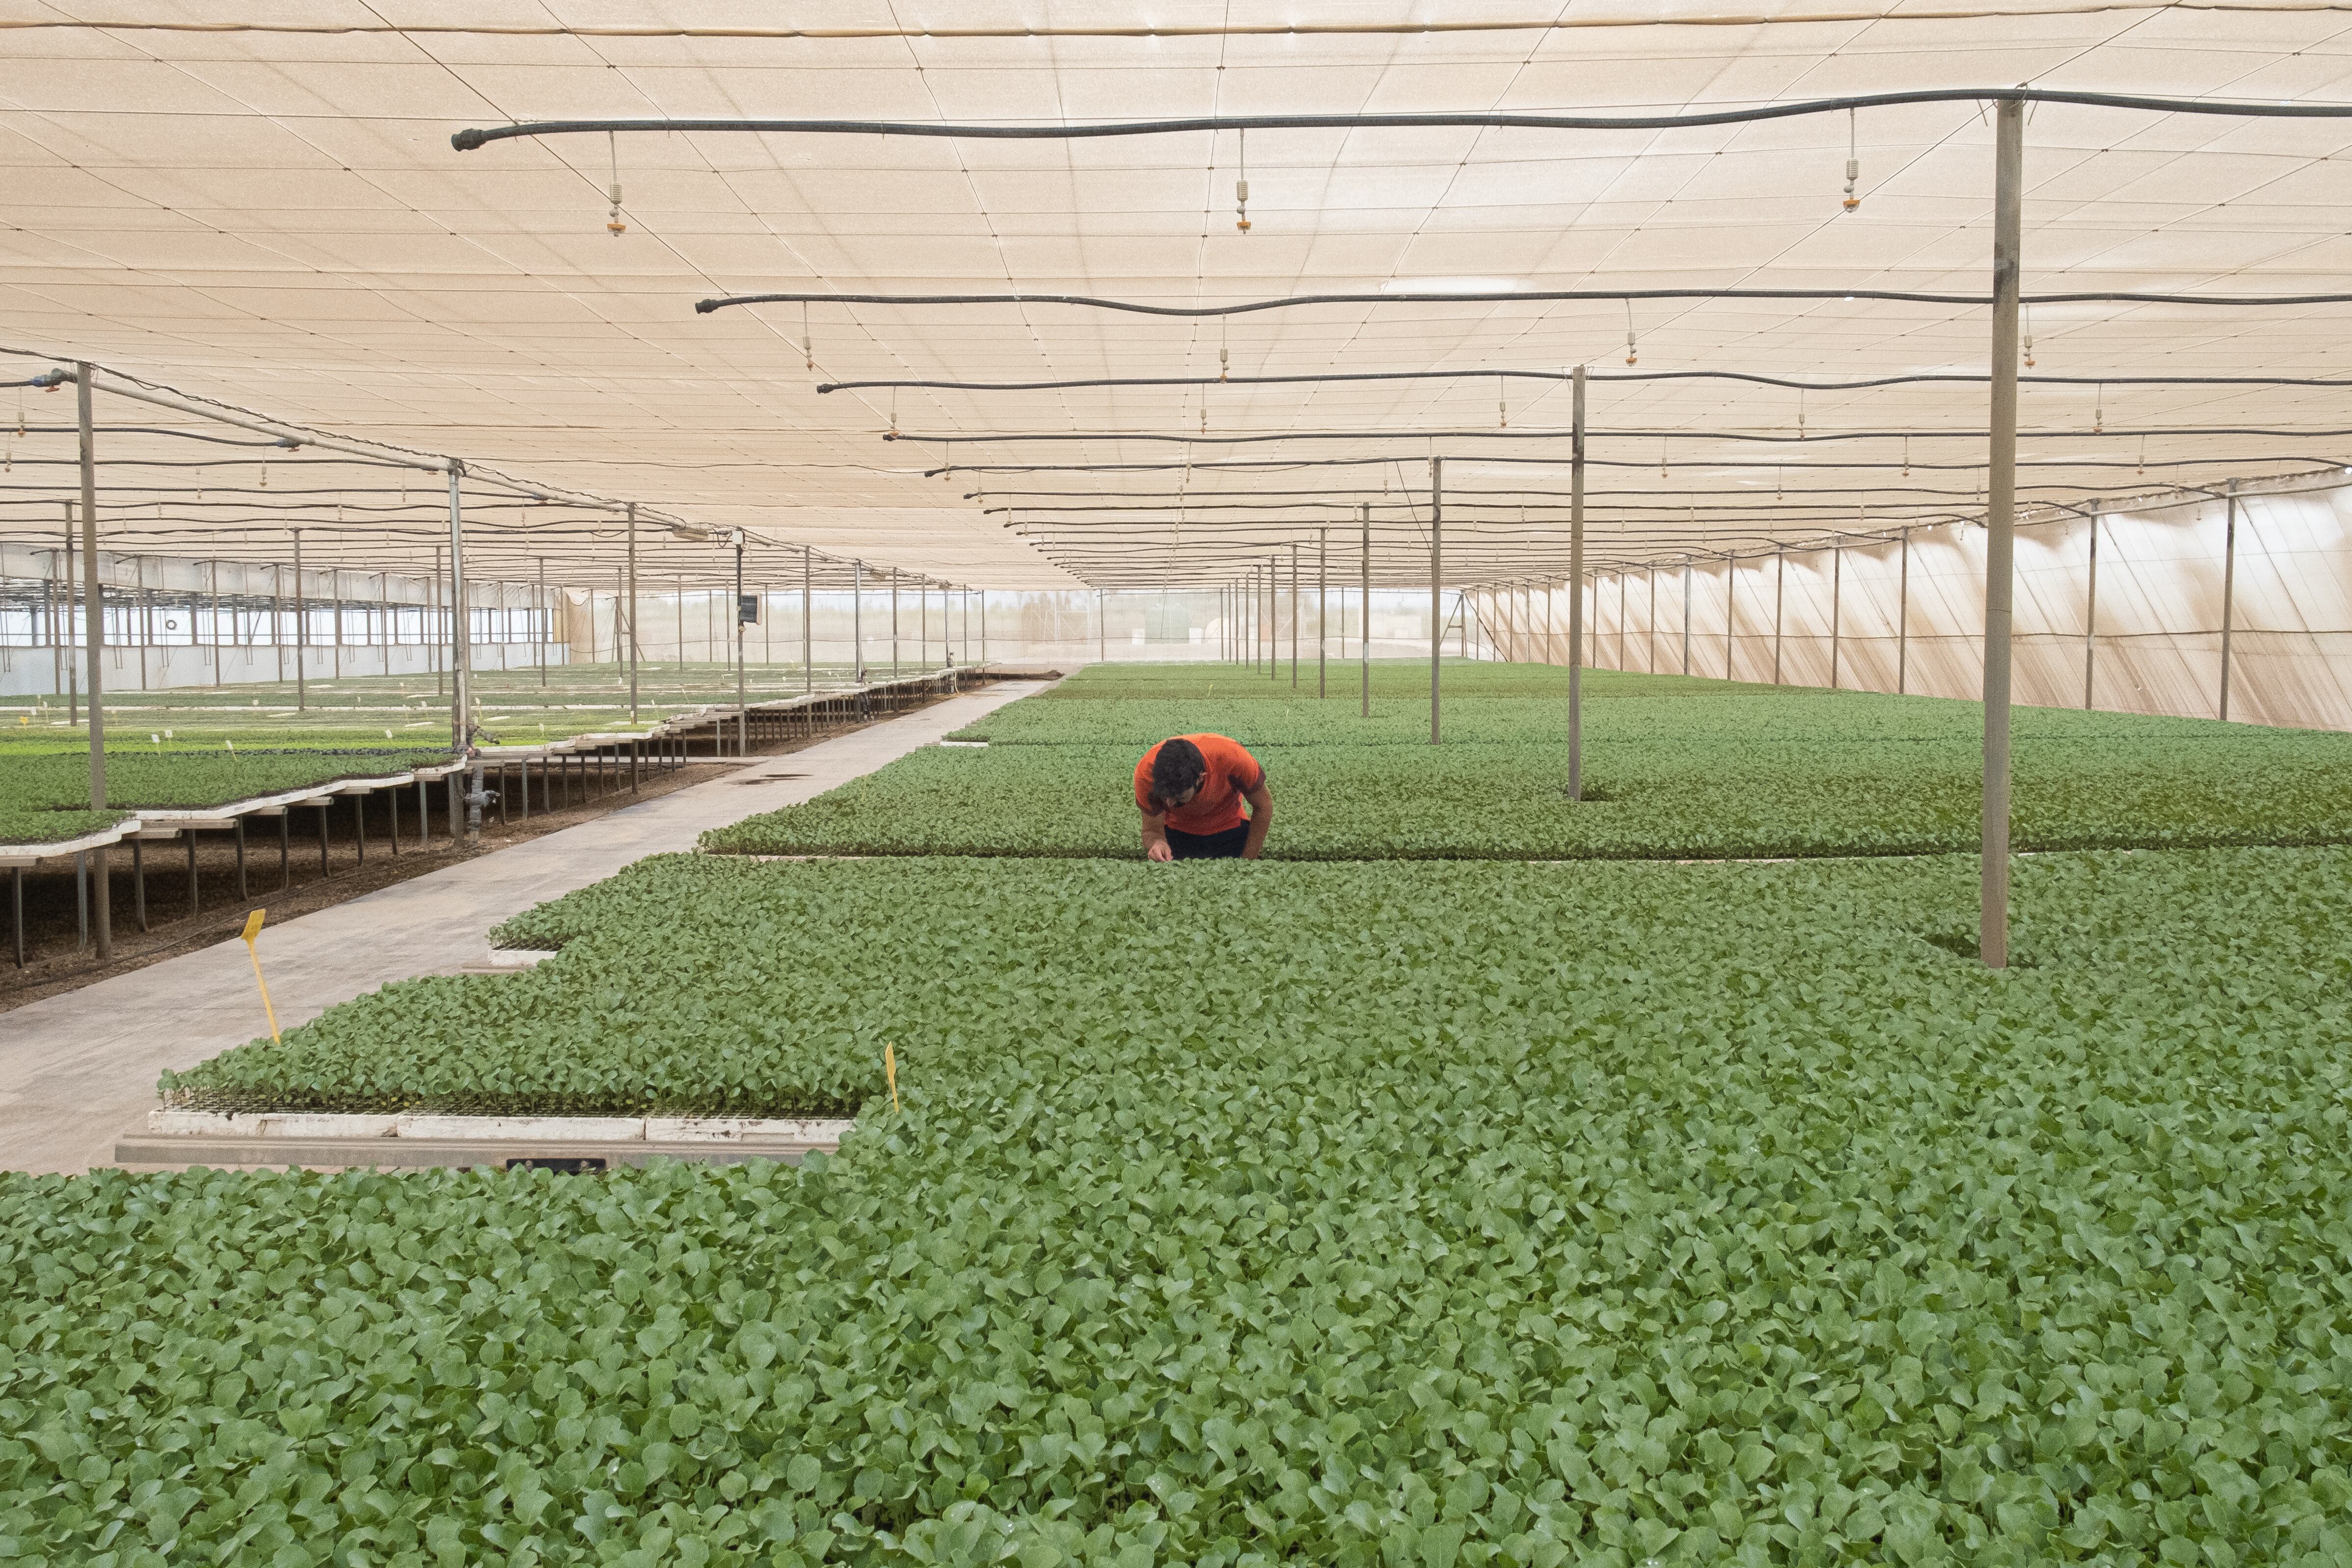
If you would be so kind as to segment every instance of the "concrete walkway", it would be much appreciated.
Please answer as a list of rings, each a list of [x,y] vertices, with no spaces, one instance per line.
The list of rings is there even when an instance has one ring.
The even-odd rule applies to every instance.
[[[487,931],[511,915],[607,877],[649,854],[692,849],[701,831],[809,798],[876,769],[1040,687],[1036,682],[1006,682],[781,756],[756,759],[722,777],[393,886],[268,930],[260,947],[281,1029],[310,1020],[329,1007],[398,979],[459,969],[488,957]],[[268,1032],[243,943],[234,939],[0,1015],[0,1170],[78,1173],[110,1162],[114,1142],[155,1104],[155,1081],[164,1068],[184,1069]]]

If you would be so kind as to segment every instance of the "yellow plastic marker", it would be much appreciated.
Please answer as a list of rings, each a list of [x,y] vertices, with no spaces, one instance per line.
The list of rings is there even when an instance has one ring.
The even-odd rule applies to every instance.
[[[266,910],[257,909],[251,911],[241,934],[247,944],[271,1030],[273,1043],[282,1044],[274,1011],[258,961],[257,938],[263,925]]]
[[[893,1100],[894,1114],[900,1110],[900,1105],[896,1082],[896,1073],[895,1054],[889,1043],[886,1042],[885,1053],[886,1074]]]

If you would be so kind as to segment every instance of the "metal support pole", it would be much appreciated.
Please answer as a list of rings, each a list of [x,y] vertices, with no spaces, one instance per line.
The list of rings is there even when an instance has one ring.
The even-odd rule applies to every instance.
[[[1442,610],[1442,531],[1443,479],[1442,458],[1433,455],[1429,458],[1431,489],[1430,577],[1432,637],[1431,649],[1431,744],[1441,744],[1442,684],[1441,680],[1442,642],[1444,622]]]
[[[640,694],[640,658],[638,581],[637,573],[637,506],[634,501],[626,504],[627,536],[625,566],[628,632],[626,649],[629,669],[630,715],[633,723],[639,721]]]
[[[1242,599],[1242,631],[1246,650],[1246,662],[1253,674],[1262,666],[1262,597],[1260,592],[1259,567],[1253,564],[1245,568],[1240,591]]]
[[[1694,564],[1691,557],[1686,556],[1684,577],[1683,610],[1681,626],[1681,673],[1687,677],[1691,672],[1691,614],[1693,603]]]
[[[2224,574],[2221,613],[2221,661],[2218,717],[2226,721],[2230,716],[2230,707],[2233,621],[2234,566],[2238,512],[2238,480],[2232,479],[2228,482],[2225,504],[2225,544]]]
[[[51,663],[53,694],[63,694],[64,668],[68,662],[64,639],[60,633],[56,595],[58,551],[52,550],[42,552],[47,557],[42,582],[41,629],[52,655]],[[215,594],[215,635],[217,639],[217,562],[214,563]],[[70,535],[68,531],[66,562],[70,563]],[[215,653],[215,668],[217,684],[217,657]]]
[[[1725,679],[1729,680],[1735,679],[1736,628],[1736,597],[1737,552],[1727,552],[1727,663]]]
[[[1784,546],[1776,550],[1776,576],[1773,615],[1773,685],[1782,685],[1783,612],[1785,591],[1786,550]]]
[[[96,511],[92,366],[82,361],[76,367],[84,587],[90,807],[95,812],[108,809],[101,661],[104,636],[103,592],[99,574]],[[98,958],[103,963],[111,957],[110,894],[107,847],[100,846],[90,851],[92,904]]]
[[[307,628],[307,598],[301,552],[301,530],[290,530],[292,538],[294,584],[296,605],[296,681],[298,691],[298,712],[306,710]]]
[[[1328,527],[1318,530],[1318,699],[1328,698]]]
[[[748,756],[748,738],[749,718],[745,660],[744,624],[742,618],[743,560],[743,537],[740,530],[734,535],[735,579],[735,659],[738,678],[739,756]]]
[[[1629,621],[1628,598],[1630,585],[1625,573],[1622,570],[1617,574],[1620,587],[1619,660],[1616,668],[1622,671],[1629,668],[1627,646]]]
[[[2095,649],[2095,629],[2099,521],[2097,504],[2094,500],[2087,509],[2090,514],[2084,637],[2084,694],[2083,707],[2086,712],[2093,709]]]
[[[1360,505],[1360,715],[1369,719],[1370,712],[1370,503]]]
[[[1907,598],[1910,529],[1906,527],[1900,531],[1900,568],[1898,588],[1898,673],[1897,694],[1905,694],[1907,687]]]
[[[811,547],[803,546],[803,643],[804,683],[804,693],[814,694],[812,611],[813,607],[813,554]]]
[[[470,628],[467,623],[467,590],[462,552],[462,520],[460,489],[463,468],[458,461],[451,458],[447,472],[447,499],[450,536],[448,549],[451,620],[451,688],[453,701],[453,752],[463,755],[470,747]]]
[[[862,562],[853,561],[853,665],[854,683],[863,686],[866,677],[863,656],[862,624]]]
[[[538,592],[533,616],[533,635],[536,645],[538,670],[542,689],[548,686],[547,648],[552,627],[552,616],[547,601],[544,556],[537,558]],[[634,527],[631,531],[632,569],[634,565]],[[635,710],[633,690],[632,715],[634,720]]]
[[[889,601],[890,605],[891,649],[891,672],[894,679],[900,674],[899,592],[898,584],[899,574],[895,567],[890,574]]]
[[[74,660],[75,638],[75,615],[79,603],[76,589],[78,519],[74,502],[69,499],[64,502],[66,520],[64,555],[66,566],[62,640],[58,660],[65,668],[66,692],[68,698],[68,726],[78,726],[80,721],[79,709],[81,676]]]
[[[1831,688],[1833,691],[1840,689],[1840,668],[1842,614],[1842,578],[1843,545],[1832,545],[1832,617],[1831,647]]]
[[[1299,653],[1301,610],[1298,543],[1295,540],[1290,543],[1292,603],[1291,627],[1291,684],[1295,694],[1299,685]]]
[[[1098,661],[1107,662],[1107,603],[1104,590],[1097,588],[1097,613],[1098,641]]]
[[[2022,102],[2001,100],[1996,112],[1997,142],[1989,447],[1984,685],[1984,731],[1979,954],[1986,967],[2007,967],[2011,784],[2011,698],[2019,320],[2021,263]]]
[[[1581,786],[1581,699],[1584,546],[1587,433],[1585,366],[1580,363],[1573,370],[1570,571],[1570,584],[1567,797],[1580,802]]]

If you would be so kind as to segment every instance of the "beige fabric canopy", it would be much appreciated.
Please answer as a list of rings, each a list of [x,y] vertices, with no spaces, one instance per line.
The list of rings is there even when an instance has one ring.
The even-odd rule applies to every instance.
[[[454,130],[549,117],[794,115],[1011,124],[1278,111],[1684,110],[1937,86],[2051,86],[2259,100],[2347,101],[2346,16],[2325,6],[1904,5],[1840,9],[1457,5],[993,4],[256,4],[232,11],[147,0],[71,6],[13,0],[0,8],[0,342],[40,355],[79,357],[328,430],[456,455],[511,474],[949,581],[1005,586],[1209,583],[1372,503],[1383,583],[1426,573],[1427,456],[1447,455],[1448,579],[1471,584],[1563,570],[1566,390],[1493,371],[1727,371],[1822,382],[1986,369],[1983,308],[1835,300],[1349,304],[1187,321],[1038,304],[691,308],[698,299],[746,292],[1083,294],[1177,306],[1382,289],[1874,289],[1980,295],[1988,289],[1991,128],[1978,108],[1949,102],[1706,130],[1591,132],[1447,129],[1258,132],[1246,140],[1249,232],[1235,227],[1243,141],[1230,132],[1074,142],[698,132],[516,140],[458,154]],[[1594,384],[1593,563],[1603,570],[1951,521],[1980,509],[1985,388],[1965,381],[1839,392],[1677,379]],[[2352,122],[2250,121],[2042,105],[2027,126],[2026,290],[2332,291],[2352,269]],[[2158,494],[2171,483],[2316,471],[2352,449],[2343,387],[2100,385],[2102,376],[2344,376],[2348,308],[2099,304],[2034,309],[2032,374],[2090,379],[2024,389],[2021,496],[2031,503]],[[274,554],[289,525],[350,565],[430,563],[436,498],[394,477],[313,452],[277,455],[116,428],[100,434],[108,549]],[[71,480],[68,397],[30,393],[0,498],[11,535],[55,531]],[[1445,380],[994,391],[874,387],[817,395],[818,383],[1215,377],[1448,370]],[[620,542],[609,521],[525,539],[485,510],[479,571],[517,575],[535,545],[607,582]],[[104,426],[194,429],[194,420],[112,403]],[[1850,141],[1859,209],[1842,208]]]

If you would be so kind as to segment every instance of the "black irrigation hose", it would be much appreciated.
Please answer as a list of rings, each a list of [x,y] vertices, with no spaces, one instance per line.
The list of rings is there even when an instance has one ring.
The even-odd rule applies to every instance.
[[[94,435],[148,435],[168,437],[225,446],[281,451],[292,456],[299,448],[278,440],[246,440],[175,427],[135,426],[96,425],[93,428]],[[26,435],[79,435],[79,425],[41,426],[34,425],[24,427]]]
[[[730,307],[773,303],[918,305],[1054,304],[1161,317],[1213,318],[1307,306],[1376,304],[1668,300],[1868,300],[1974,307],[1990,307],[1993,296],[1852,288],[1822,289],[1718,288],[1325,294],[1294,296],[1215,306],[1164,306],[1078,295],[1018,293],[912,295],[781,292],[705,299],[695,303],[697,314]],[[2021,303],[2027,306],[2092,302],[2222,307],[2272,307],[2352,302],[2352,293],[2239,296],[2115,291],[2087,291],[2021,295]]]
[[[1145,472],[1282,472],[1328,468],[1387,467],[1399,459],[1391,456],[1335,458],[1141,463],[972,465],[927,471],[926,479],[952,471],[970,475],[992,474]],[[2150,468],[2175,468],[2225,465],[2289,463],[2321,468],[2344,467],[2341,458],[2284,455],[2250,458],[2227,456],[2170,459],[2124,460],[2018,458],[2018,468],[2048,468],[2097,469],[2130,468],[2141,475]],[[1927,461],[1860,461],[1822,464],[1775,461],[1774,467],[1799,473],[1817,469],[1840,472],[1905,468],[1931,472],[1983,471],[1985,462],[1941,463]],[[1562,458],[1483,455],[1475,460],[1482,465],[1527,465],[1559,468]],[[1587,457],[1587,468],[1647,468],[1649,462]]]
[[[127,513],[161,504],[180,508],[232,509],[259,512],[278,513],[336,506],[350,513],[400,516],[422,513],[446,519],[446,500],[373,503],[355,500],[338,502],[297,500],[284,502],[253,498],[276,498],[278,491],[218,488],[219,498],[192,496],[183,488],[107,486],[107,494],[132,493],[178,499],[100,501],[99,510]],[[0,506],[55,504],[61,497],[54,486],[0,486]],[[487,512],[542,510],[541,502],[481,500],[469,498],[464,506],[467,524]],[[286,491],[289,496],[320,496],[338,493],[331,490]],[[31,496],[4,493],[19,490],[38,492]],[[539,524],[499,524],[506,527],[545,526]]]
[[[1585,520],[1585,539],[1596,541],[1652,536],[1718,536],[1749,529],[1774,529],[1768,517],[1734,517],[1719,525],[1681,521],[1687,509],[1666,504],[1661,520],[1645,520],[1633,527],[1618,527],[1618,510]],[[1167,548],[1167,540],[1111,521],[1050,521],[1037,536],[1047,543],[1118,550]],[[1544,533],[1535,543],[1555,543],[1567,551],[1567,515],[1549,517],[1449,517],[1445,527],[1460,527],[1470,541],[1523,541],[1530,533]],[[1263,531],[1277,538],[1312,538],[1320,529],[1286,517],[1239,517],[1232,521],[1203,521],[1196,527],[1202,541]],[[1831,528],[1848,523],[1854,531],[1916,526],[1916,517],[1857,517],[1841,507],[1837,512],[1822,512]],[[1373,533],[1420,533],[1423,524],[1414,517],[1372,517]],[[1979,517],[1981,509],[1944,506],[1930,511],[1941,517]]]
[[[1042,489],[965,492],[961,500],[983,502],[983,511],[1026,510],[1036,501],[1079,500],[1138,500],[1160,502],[1156,508],[1105,509],[1176,510],[1187,506],[1211,508],[1239,497],[1258,503],[1265,498],[1312,498],[1335,505],[1352,506],[1365,502],[1376,505],[1419,504],[1415,495],[1345,484],[1317,488],[1214,489],[1190,492],[1190,500],[1172,499],[1173,492],[1157,491]],[[1892,495],[1981,496],[1981,486],[1959,490],[1922,486],[1807,487],[1777,485],[1774,494],[1870,497]],[[1512,504],[1511,498],[1569,499],[1570,490],[1509,487],[1460,491],[1472,498],[1486,498],[1489,504]],[[1591,489],[1589,498],[1679,493],[1681,489],[1650,487],[1639,489]],[[2021,488],[2080,490],[2094,488],[2076,480],[2057,480]],[[1002,508],[984,508],[991,499],[1014,503]],[[1815,471],[1815,465],[1801,465],[1800,473]]]
[[[953,469],[929,469],[926,479],[952,471],[970,475],[994,474],[1148,472],[1282,472],[1328,468],[1386,467],[1399,459],[1391,456],[1337,458],[1215,461],[1198,463],[1007,464],[960,466]],[[2147,468],[2173,468],[2250,463],[2291,463],[2320,468],[2343,467],[2341,458],[2292,455],[2249,458],[2221,457],[2133,461],[2018,458],[2017,468],[2131,468],[2143,475]],[[1930,472],[1981,472],[1986,464],[1889,460],[1820,464],[1776,461],[1774,467],[1800,472],[1820,469],[1841,472],[1907,468]],[[1561,458],[1484,455],[1475,460],[1484,465],[1527,465],[1559,468]],[[1588,457],[1587,468],[1647,468],[1648,462]]]
[[[1050,125],[985,125],[854,120],[711,118],[541,121],[461,131],[450,136],[455,150],[467,153],[496,141],[568,134],[625,132],[842,134],[984,140],[1064,141],[1244,130],[1335,130],[1424,128],[1500,128],[1569,131],[1656,130],[1749,123],[1871,108],[1940,102],[2055,104],[2244,118],[2352,118],[2352,105],[2252,103],[2021,87],[1920,89],[1803,100],[1747,108],[1660,114],[1582,115],[1488,111],[1206,116],[1151,121]]]
[[[1260,515],[1296,512],[1319,513],[1331,519],[1330,527],[1353,521],[1356,508],[1369,506],[1378,512],[1419,505],[1417,499],[1402,496],[1379,500],[1272,502],[1245,499],[1190,508],[1180,521],[1175,506],[1013,506],[982,509],[981,516],[1005,516],[1044,527],[1094,526],[1115,528],[1132,535],[1166,527],[1213,528],[1225,525],[1214,513],[1246,512]],[[1842,491],[1798,493],[1766,503],[1760,491],[1748,504],[1705,503],[1674,500],[1675,491],[1598,492],[1588,495],[1588,502],[1612,516],[1651,511],[1681,515],[1695,511],[1752,514],[1792,504],[1828,505],[1826,501],[1803,502],[1797,498],[1820,494],[1862,496],[1871,507],[1886,510],[1944,505],[1959,499],[1982,503],[1975,492],[1928,492],[1937,499],[1899,500],[1905,492]],[[1565,498],[1533,502],[1486,498],[1475,493],[1459,495],[1450,489],[1444,499],[1448,513],[1473,508],[1482,513],[1519,511],[1564,514]],[[1103,521],[1073,524],[1051,521],[1061,516]],[[2079,492],[2083,486],[2063,487]],[[1127,514],[1148,514],[1139,520]]]
[[[1289,441],[1375,441],[1546,440],[1572,438],[1572,431],[1562,429],[1528,431],[1475,429],[1400,432],[1317,432],[1203,437],[1142,432],[1047,432],[933,435],[885,434],[882,439],[936,445],[1137,441],[1212,446],[1252,445]],[[1589,437],[1690,442],[1727,441],[1791,445],[1883,439],[1986,440],[1986,430],[1919,430],[1853,431],[1781,435],[1717,431],[1588,428]],[[2297,430],[2244,427],[2174,426],[2077,430],[2019,430],[2019,440],[2201,437],[2241,437],[2272,438],[2339,437],[2352,436],[2352,428]]]
[[[258,459],[216,458],[190,459],[124,457],[109,454],[100,459],[107,468],[159,468],[177,469],[251,468]],[[345,463],[380,472],[382,465],[368,463],[363,459],[337,458],[331,449],[304,448],[300,458],[304,468],[321,464]],[[15,463],[31,467],[79,467],[79,457],[39,458],[18,455],[13,458]],[[360,484],[331,488],[356,489],[368,488]]]
[[[1465,369],[1421,371],[1194,377],[1118,377],[1017,383],[903,380],[875,380],[819,384],[814,390],[821,395],[841,390],[945,390],[995,393],[1107,388],[1299,384],[1433,380],[1525,380],[1549,383],[1572,383],[1574,372],[1515,369]],[[1857,390],[1920,384],[1985,384],[1990,377],[1976,374],[1916,374],[1844,381],[1809,382],[1750,373],[1707,371],[1590,372],[1588,383],[1718,380],[1804,391]],[[2018,377],[2020,384],[2099,386],[2166,385],[2352,388],[2352,378],[2150,376],[2064,376],[2024,374]]]

